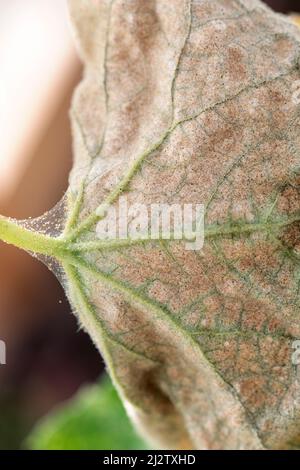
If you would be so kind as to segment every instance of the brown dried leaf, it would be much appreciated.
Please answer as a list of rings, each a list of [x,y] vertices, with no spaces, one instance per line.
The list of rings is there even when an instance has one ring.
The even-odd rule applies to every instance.
[[[299,446],[299,382],[291,359],[293,339],[300,337],[299,308],[299,222],[300,218],[299,131],[299,105],[294,100],[299,71],[300,36],[297,28],[256,0],[98,0],[88,5],[82,0],[71,0],[70,6],[86,67],[85,78],[76,93],[73,109],[75,162],[71,177],[71,188],[80,205],[74,236],[83,245],[94,240],[97,216],[91,215],[105,200],[116,205],[120,194],[126,194],[131,203],[204,203],[206,208],[206,241],[202,252],[186,251],[182,242],[133,244],[103,251],[85,247],[84,266],[72,267],[69,294],[84,324],[105,357],[109,370],[133,420],[158,445],[171,448],[226,449],[292,448]],[[92,313],[102,333],[88,321]]]
[[[75,161],[70,180],[68,220],[61,239],[65,246],[58,256],[64,267],[68,294],[81,322],[98,346],[130,415],[140,430],[157,446],[165,448],[230,449],[299,448],[300,390],[296,367],[292,364],[293,341],[300,337],[299,306],[300,260],[300,140],[299,71],[300,35],[297,27],[256,0],[83,0],[69,0],[85,66],[85,76],[75,95],[73,111]],[[117,206],[121,194],[127,196],[129,203],[204,203],[206,210],[205,244],[202,252],[186,250],[184,241],[98,241],[96,230],[105,203]]]

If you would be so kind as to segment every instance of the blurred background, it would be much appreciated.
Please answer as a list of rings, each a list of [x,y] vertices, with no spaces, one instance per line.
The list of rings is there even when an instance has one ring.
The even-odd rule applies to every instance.
[[[0,244],[0,339],[5,341],[7,346],[7,364],[0,367],[0,449],[14,449],[29,446],[35,448],[138,448],[144,445],[131,432],[120,404],[106,378],[100,388],[98,384],[103,371],[103,362],[87,335],[79,330],[60,284],[45,266],[19,250]],[[39,216],[52,207],[64,194],[72,161],[70,125],[68,114],[72,93],[81,76],[81,66],[75,50],[69,26],[65,0],[0,0],[0,214],[23,219]],[[278,11],[287,12],[300,11],[300,0],[267,0],[268,4]],[[111,422],[111,441],[100,442],[101,427],[106,426],[106,437]],[[85,432],[86,440],[82,442],[78,436],[78,423]],[[121,428],[126,441],[116,442]],[[49,417],[36,427],[36,423],[50,413]],[[109,406],[113,415],[107,416]],[[84,386],[84,392],[76,394]]]

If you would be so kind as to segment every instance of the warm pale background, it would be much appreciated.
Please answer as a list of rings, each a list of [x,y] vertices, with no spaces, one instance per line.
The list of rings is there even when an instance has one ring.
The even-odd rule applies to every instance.
[[[81,68],[75,52],[68,24],[65,0],[0,0],[0,62],[1,66],[0,85],[0,213],[20,218],[34,217],[42,214],[61,198],[66,188],[68,174],[71,164],[71,141],[68,112],[72,91],[80,79]],[[72,396],[82,384],[95,381],[102,371],[102,362],[89,339],[84,333],[78,333],[76,322],[59,284],[54,277],[44,266],[14,248],[0,245],[0,338],[7,342],[7,366],[0,366],[0,450],[19,447],[34,423],[56,405]],[[300,0],[270,0],[265,1],[279,11],[300,11]]]

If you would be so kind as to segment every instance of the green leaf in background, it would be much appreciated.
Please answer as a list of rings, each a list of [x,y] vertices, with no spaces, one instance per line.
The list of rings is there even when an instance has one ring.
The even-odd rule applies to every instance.
[[[105,378],[100,384],[85,388],[77,394],[75,398],[43,419],[35,428],[26,442],[26,447],[36,450],[128,450],[146,449],[146,445],[136,434],[130,423],[114,388],[109,379]]]

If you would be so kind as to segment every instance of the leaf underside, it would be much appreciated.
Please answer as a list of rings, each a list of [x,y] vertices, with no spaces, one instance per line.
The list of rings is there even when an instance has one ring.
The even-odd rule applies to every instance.
[[[293,99],[294,84],[299,80],[300,36],[297,28],[256,0],[97,0],[88,4],[82,0],[71,0],[69,4],[85,67],[85,77],[75,93],[72,111],[75,156],[68,194],[67,220],[57,246],[47,253],[59,259],[64,271],[64,284],[80,322],[99,348],[130,416],[140,430],[156,446],[167,448],[228,449],[297,448],[300,444],[299,421],[300,416],[299,383],[291,358],[293,341],[300,337],[300,132],[300,107]],[[183,241],[99,241],[95,229],[101,217],[99,210],[106,203],[117,205],[120,195],[126,195],[130,203],[201,203],[205,205],[205,243],[202,251],[187,251]]]

